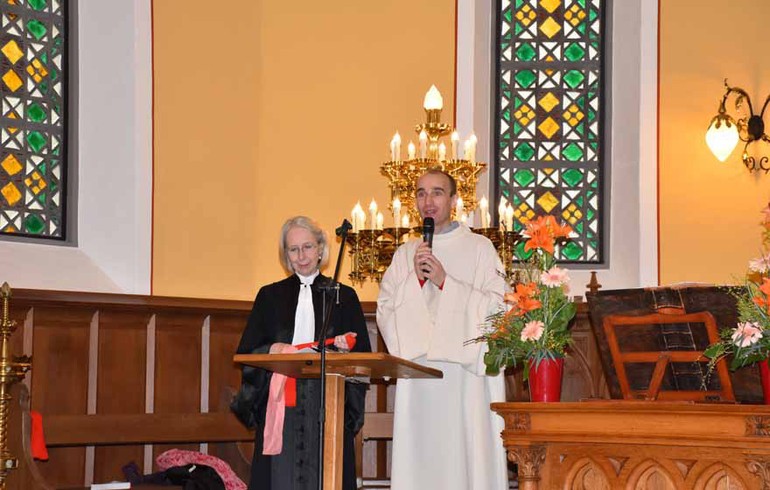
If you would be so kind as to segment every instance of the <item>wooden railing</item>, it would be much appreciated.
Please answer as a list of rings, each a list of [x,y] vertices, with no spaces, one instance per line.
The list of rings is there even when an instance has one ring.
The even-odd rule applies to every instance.
[[[12,353],[33,355],[33,367],[24,382],[29,391],[30,407],[43,415],[51,460],[35,464],[23,456],[21,424],[11,428],[18,435],[11,451],[22,460],[20,468],[9,475],[9,489],[73,487],[123,478],[120,467],[134,460],[145,473],[155,471],[153,459],[161,452],[172,447],[206,451],[227,460],[246,479],[251,445],[240,442],[253,438],[230,414],[226,402],[240,383],[240,369],[231,361],[251,307],[252,302],[15,289],[11,301],[11,316],[20,326],[12,338]],[[395,385],[375,384],[367,394],[367,420],[363,433],[363,449],[359,466],[365,478],[386,479]],[[577,355],[567,362],[564,400],[607,396],[593,335],[588,324],[585,305],[581,303],[573,333]],[[376,350],[386,350],[376,328],[375,303],[366,301],[363,306],[372,345]],[[509,400],[527,397],[514,376],[509,377]]]

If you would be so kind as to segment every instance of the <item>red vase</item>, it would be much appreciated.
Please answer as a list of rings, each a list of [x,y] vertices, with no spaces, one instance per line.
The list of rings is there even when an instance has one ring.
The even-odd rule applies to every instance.
[[[530,400],[533,402],[559,402],[561,397],[561,389],[564,359],[560,358],[554,359],[547,358],[542,360],[539,364],[534,361],[530,361],[529,382]]]
[[[764,403],[770,405],[770,366],[768,363],[768,358],[763,361],[759,362],[760,373],[760,377],[763,391],[764,399]]]

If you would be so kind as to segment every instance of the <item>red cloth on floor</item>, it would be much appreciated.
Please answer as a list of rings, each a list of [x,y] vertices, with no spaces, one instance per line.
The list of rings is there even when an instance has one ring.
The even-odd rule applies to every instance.
[[[227,463],[216,457],[198,452],[175,449],[171,449],[160,454],[156,459],[156,463],[159,469],[163,471],[175,466],[183,466],[189,464],[199,464],[208,466],[214,469],[223,481],[227,490],[246,490],[247,486],[233,471]]]

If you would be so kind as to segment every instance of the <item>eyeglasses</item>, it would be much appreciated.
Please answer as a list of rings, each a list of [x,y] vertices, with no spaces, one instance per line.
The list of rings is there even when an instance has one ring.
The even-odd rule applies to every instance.
[[[288,254],[294,256],[299,256],[300,249],[305,255],[309,254],[318,248],[318,244],[314,243],[305,243],[304,245],[298,246],[289,247],[287,250]]]

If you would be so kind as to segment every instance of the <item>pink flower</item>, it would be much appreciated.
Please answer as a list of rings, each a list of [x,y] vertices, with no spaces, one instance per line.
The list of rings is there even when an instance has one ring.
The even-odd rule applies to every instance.
[[[520,337],[522,341],[535,341],[540,339],[543,333],[544,329],[544,322],[537,320],[526,323],[524,328],[521,333]]]
[[[555,266],[547,271],[541,273],[540,278],[541,283],[548,287],[556,287],[564,285],[570,281],[567,270],[559,267]]]
[[[770,256],[765,256],[756,258],[749,261],[749,269],[754,272],[761,273],[763,274],[767,272],[770,267]]]
[[[756,322],[742,322],[737,325],[734,333],[732,335],[732,341],[739,347],[747,347],[756,343],[762,336],[762,330]]]

